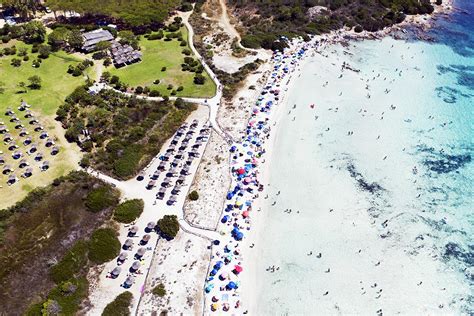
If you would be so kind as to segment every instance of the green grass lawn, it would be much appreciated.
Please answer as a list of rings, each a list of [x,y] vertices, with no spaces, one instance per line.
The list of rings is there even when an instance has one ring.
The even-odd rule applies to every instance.
[[[22,61],[21,67],[13,67],[10,63],[13,58],[23,59],[22,57],[14,56],[4,56],[0,58],[0,80],[4,85],[5,90],[0,96],[0,119],[9,129],[16,143],[33,169],[33,176],[26,179],[20,177],[23,171],[18,168],[18,161],[13,159],[7,145],[3,143],[3,135],[0,135],[0,149],[7,161],[15,170],[14,174],[21,180],[10,187],[5,184],[9,177],[0,173],[0,208],[11,205],[21,199],[30,191],[36,187],[47,185],[55,178],[65,174],[76,167],[80,156],[77,146],[67,143],[63,136],[64,132],[58,123],[54,119],[56,110],[64,101],[65,97],[71,93],[75,88],[84,82],[84,77],[73,77],[65,72],[70,64],[77,64],[80,60],[63,52],[54,53],[44,60],[39,68],[32,67],[32,61],[37,58],[37,54],[31,54],[31,45],[27,45],[21,42],[14,42],[17,48],[24,47],[28,48],[29,61]],[[43,173],[39,169],[39,163],[35,162],[32,156],[26,155],[26,147],[22,143],[23,139],[18,136],[19,130],[14,130],[14,123],[9,123],[9,117],[4,116],[5,110],[10,106],[28,130],[34,142],[38,144],[38,151],[44,155],[44,160],[49,160],[51,168]],[[24,119],[24,113],[17,110],[22,99],[31,105],[31,110],[60,148],[60,153],[55,156],[50,156],[50,150],[44,147],[45,140],[38,140],[39,133],[33,132],[33,126],[28,124],[28,119]],[[42,80],[42,86],[40,90],[32,90],[26,87],[27,93],[17,93],[21,90],[17,84],[22,81],[29,85],[28,78],[37,74]],[[12,46],[11,42],[6,46]],[[0,165],[0,170],[4,167]]]
[[[214,83],[206,72],[202,73],[206,77],[206,81],[204,85],[197,85],[193,83],[194,73],[181,70],[181,65],[184,61],[185,56],[181,51],[186,48],[189,49],[189,46],[180,46],[180,41],[173,39],[172,41],[156,40],[148,40],[142,36],[140,40],[140,45],[143,56],[141,62],[117,69],[113,66],[109,66],[107,70],[113,75],[117,75],[122,82],[126,83],[132,87],[141,86],[143,87],[147,86],[154,90],[158,90],[163,95],[170,95],[171,90],[167,90],[168,84],[172,84],[175,90],[179,86],[183,86],[184,90],[180,92],[175,96],[192,97],[210,97],[215,95],[216,88]],[[184,26],[181,30],[183,34],[183,38],[188,38],[187,30]],[[161,80],[158,86],[152,83],[157,79]],[[162,67],[166,67],[167,71],[161,72]]]
[[[0,58],[0,81],[4,83],[5,92],[0,95],[0,110],[10,106],[16,108],[19,104],[22,98],[32,105],[32,110],[39,111],[46,115],[54,115],[57,109],[63,102],[65,97],[85,80],[81,77],[74,77],[66,73],[69,64],[76,64],[80,60],[61,51],[50,55],[50,57],[44,60],[39,68],[32,67],[32,61],[36,58],[37,54],[31,54],[31,45],[27,45],[18,41],[16,44],[17,49],[21,47],[28,47],[30,60],[22,63],[21,67],[14,67],[10,65],[12,58],[22,59],[21,57],[15,56],[4,56]],[[22,81],[28,84],[28,78],[34,75],[38,75],[42,80],[42,86],[40,90],[35,90],[27,89],[28,93],[19,93],[18,83]]]

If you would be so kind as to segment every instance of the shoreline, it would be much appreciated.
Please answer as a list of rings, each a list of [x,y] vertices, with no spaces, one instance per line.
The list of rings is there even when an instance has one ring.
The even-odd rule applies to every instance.
[[[243,241],[243,249],[242,254],[246,261],[245,265],[247,269],[242,278],[242,298],[244,309],[248,311],[252,314],[256,311],[255,307],[258,293],[258,281],[257,272],[255,268],[258,258],[258,246],[252,249],[250,244],[259,244],[261,241],[261,233],[266,217],[271,215],[267,213],[261,214],[252,217],[252,228],[249,235]],[[299,63],[294,71],[288,79],[287,88],[282,91],[283,97],[278,105],[278,109],[273,112],[270,118],[270,125],[273,129],[270,133],[270,137],[265,143],[264,148],[266,148],[265,163],[264,167],[259,167],[259,181],[265,185],[264,191],[260,192],[260,196],[254,200],[253,208],[260,211],[264,206],[266,201],[261,197],[268,193],[270,181],[270,168],[274,145],[279,132],[278,127],[283,115],[283,108],[288,109],[288,99],[291,89],[301,74],[301,70],[308,59],[308,55],[304,55],[304,60]],[[405,27],[411,26],[420,27],[425,31],[434,26],[430,22],[437,16],[443,14],[447,14],[453,10],[453,0],[448,0],[441,6],[434,6],[435,10],[431,15],[417,16],[408,16],[406,20],[400,24],[394,25],[376,33],[356,33],[349,31],[337,31],[321,36],[327,45],[332,45],[352,40],[379,39],[398,31]],[[205,305],[204,310],[209,308]],[[249,270],[254,273],[248,273]]]
[[[257,169],[258,183],[264,184],[265,188],[263,192],[259,192],[257,197],[252,200],[252,208],[255,214],[255,209],[261,209],[266,201],[260,196],[267,193],[270,176],[269,170],[271,163],[272,148],[273,148],[279,131],[278,127],[283,114],[283,109],[288,101],[289,92],[294,85],[298,76],[301,75],[301,70],[307,61],[309,52],[307,51],[302,60],[299,60],[296,66],[290,74],[289,78],[285,78],[286,85],[284,91],[281,92],[282,99],[277,103],[278,109],[272,111],[269,120],[269,124],[272,129],[269,139],[265,141],[263,147],[266,155],[264,155],[265,163],[265,167],[259,166]],[[316,40],[323,40],[324,44],[331,45],[351,40],[372,39],[380,39],[397,31],[403,27],[412,25],[417,26],[424,25],[425,29],[431,27],[429,23],[435,15],[447,13],[453,9],[452,6],[453,1],[449,0],[441,6],[435,6],[435,11],[431,15],[415,16],[408,16],[412,18],[397,25],[394,25],[376,33],[361,34],[345,30],[332,32],[321,36],[315,37],[308,43],[296,40],[287,51],[292,51],[313,45]],[[234,291],[242,296],[243,306],[243,310],[253,310],[255,303],[255,295],[258,287],[249,285],[256,285],[258,278],[247,271],[255,268],[255,261],[257,260],[256,249],[251,250],[250,244],[261,239],[260,232],[265,219],[269,214],[259,214],[259,216],[251,216],[252,220],[250,233],[241,241],[241,256],[238,257],[240,265],[246,259],[245,269],[247,270],[240,279],[242,282],[242,289]],[[212,295],[205,294],[203,309],[205,314],[209,314],[210,299]],[[211,272],[215,256],[217,247],[213,246],[209,269]],[[221,219],[225,212],[222,212],[217,225],[217,231],[223,231],[222,226]],[[234,177],[231,178],[231,189],[235,182]],[[272,58],[268,63],[273,66],[275,62]],[[229,156],[230,161],[231,171],[234,164]],[[205,288],[209,281],[206,277]],[[228,234],[222,236],[224,240]],[[241,144],[240,141],[236,144]]]

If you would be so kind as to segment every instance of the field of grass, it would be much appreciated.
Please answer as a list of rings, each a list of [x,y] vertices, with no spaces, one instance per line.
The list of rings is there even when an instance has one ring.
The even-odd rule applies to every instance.
[[[63,52],[54,53],[44,60],[39,68],[32,67],[32,61],[37,59],[37,54],[31,54],[31,45],[12,41],[7,46],[16,45],[17,49],[24,47],[28,48],[29,61],[22,61],[21,67],[13,67],[10,63],[13,58],[23,59],[22,57],[14,56],[4,56],[0,58],[0,80],[3,84],[4,91],[0,96],[0,122],[4,122],[16,143],[33,169],[33,176],[26,179],[19,177],[23,171],[18,168],[18,160],[13,160],[7,146],[3,142],[3,134],[0,139],[0,149],[6,159],[6,163],[12,166],[15,170],[14,174],[21,180],[12,186],[7,186],[6,182],[9,177],[0,173],[0,208],[6,207],[20,200],[30,191],[36,187],[47,185],[55,178],[65,174],[77,167],[79,159],[79,149],[75,145],[67,143],[63,136],[64,132],[58,123],[54,119],[56,110],[64,101],[65,97],[71,93],[76,87],[84,82],[83,77],[73,77],[65,72],[70,64],[77,64],[80,60]],[[34,143],[38,144],[38,151],[44,155],[44,160],[49,160],[51,168],[43,173],[38,168],[39,164],[33,160],[34,155],[30,156],[26,155],[26,148],[22,143],[23,138],[18,136],[19,130],[15,130],[14,123],[9,122],[9,117],[5,116],[5,111],[8,107],[12,108],[32,137]],[[31,105],[32,112],[60,149],[59,155],[50,156],[50,150],[44,147],[45,140],[38,140],[39,133],[33,132],[33,126],[28,124],[28,119],[24,119],[24,113],[17,110],[22,99]],[[18,86],[18,82],[24,82],[28,85],[28,78],[37,74],[42,80],[41,90],[33,90],[29,88],[23,89]],[[18,93],[26,89],[27,93]],[[0,47],[6,47],[4,43]]]
[[[0,58],[0,82],[4,83],[5,92],[0,95],[0,111],[10,106],[15,108],[20,104],[20,100],[23,99],[32,105],[32,109],[40,112],[46,115],[54,115],[57,109],[63,102],[65,97],[69,95],[77,86],[84,82],[83,77],[74,77],[66,73],[67,69],[70,64],[76,64],[81,60],[62,51],[50,54],[50,57],[44,60],[39,68],[32,67],[32,61],[37,58],[37,54],[31,54],[31,45],[27,45],[21,42],[15,42],[17,49],[21,47],[27,47],[29,51],[28,55],[31,60],[22,63],[20,67],[13,67],[10,63],[13,58],[21,59],[21,57],[15,56],[4,56]],[[28,78],[34,75],[38,75],[42,80],[42,86],[40,90],[35,90],[27,89],[27,93],[17,93],[21,90],[17,84],[22,81],[28,85]],[[8,46],[12,46],[9,42]]]
[[[140,86],[144,87],[147,86],[151,89],[160,91],[161,95],[170,95],[171,90],[167,90],[168,85],[172,84],[175,90],[179,86],[183,86],[185,90],[178,92],[176,96],[189,97],[210,97],[215,95],[216,87],[214,83],[206,72],[202,72],[206,79],[205,85],[197,85],[193,83],[194,73],[181,70],[181,65],[184,61],[185,55],[181,53],[183,49],[189,49],[189,46],[180,46],[180,41],[176,39],[170,41],[158,40],[148,40],[142,36],[139,43],[143,56],[141,62],[117,69],[113,66],[109,66],[107,70],[113,75],[117,75],[122,82],[126,83],[132,87]],[[185,27],[180,30],[183,34],[183,38],[188,39],[188,33]],[[161,82],[157,85],[152,83],[157,79]],[[166,67],[167,71],[161,72],[162,67]],[[189,56],[194,58],[194,55]]]

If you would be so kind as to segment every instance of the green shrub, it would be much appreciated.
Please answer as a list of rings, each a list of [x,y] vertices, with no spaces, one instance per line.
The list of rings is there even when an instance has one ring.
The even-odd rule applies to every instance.
[[[174,238],[177,234],[179,231],[179,224],[178,219],[176,215],[165,215],[164,217],[159,220],[158,219],[158,224],[157,224],[161,233],[165,236],[170,238]]]
[[[162,67],[161,70],[163,72],[165,72],[167,69],[167,67]]]
[[[89,251],[88,256],[91,261],[97,264],[105,263],[113,259],[120,254],[121,244],[116,235],[116,233],[113,229],[109,228],[99,228],[93,233],[89,242]]]
[[[102,313],[102,316],[129,316],[130,314],[130,307],[133,296],[131,292],[127,291],[125,291],[117,296],[112,302],[107,305]]]
[[[116,193],[108,186],[105,185],[90,191],[86,198],[85,204],[88,209],[93,212],[99,212],[109,207],[116,205],[118,202],[118,197]]]
[[[153,288],[152,293],[157,296],[162,297],[164,297],[166,295],[166,291],[165,286],[161,283],[159,284]]]
[[[83,241],[77,241],[74,245],[64,256],[59,262],[50,269],[50,275],[54,282],[59,283],[68,280],[72,278],[84,268],[87,266],[87,256],[88,246],[87,242]]]
[[[199,199],[199,195],[197,191],[193,190],[195,191],[190,192],[189,197],[190,200],[195,201]]]
[[[113,218],[117,221],[123,223],[131,223],[142,214],[144,206],[144,201],[140,199],[131,199],[133,200],[128,200],[118,205],[114,212]]]
[[[134,174],[137,170],[141,159],[143,155],[141,151],[140,146],[130,146],[125,149],[122,157],[114,161],[114,173],[118,176],[122,178],[126,178]]]
[[[81,302],[86,298],[89,285],[87,280],[85,277],[81,277],[82,278],[68,280],[68,282],[61,283],[51,290],[48,296],[48,300],[52,300],[57,302],[60,307],[61,311],[60,315],[75,315],[79,309]]]

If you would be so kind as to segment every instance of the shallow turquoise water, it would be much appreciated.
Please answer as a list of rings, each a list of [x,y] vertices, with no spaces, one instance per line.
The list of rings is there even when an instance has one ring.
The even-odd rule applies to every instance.
[[[289,96],[284,116],[279,125],[271,166],[271,195],[264,210],[266,218],[259,247],[262,252],[257,266],[259,278],[259,314],[376,313],[380,308],[393,313],[464,313],[473,314],[474,232],[473,200],[474,168],[472,158],[474,143],[474,52],[471,38],[474,27],[467,22],[464,13],[458,13],[449,21],[442,21],[431,33],[438,42],[400,41],[389,39],[353,43],[348,47],[334,46],[323,51],[329,58],[318,55],[309,59]],[[368,284],[376,283],[384,285],[383,295],[379,296]],[[457,5],[474,14],[472,4],[460,1]],[[360,72],[340,70],[344,62]],[[268,266],[280,267],[276,273],[265,271]],[[323,258],[312,259],[320,251]]]

